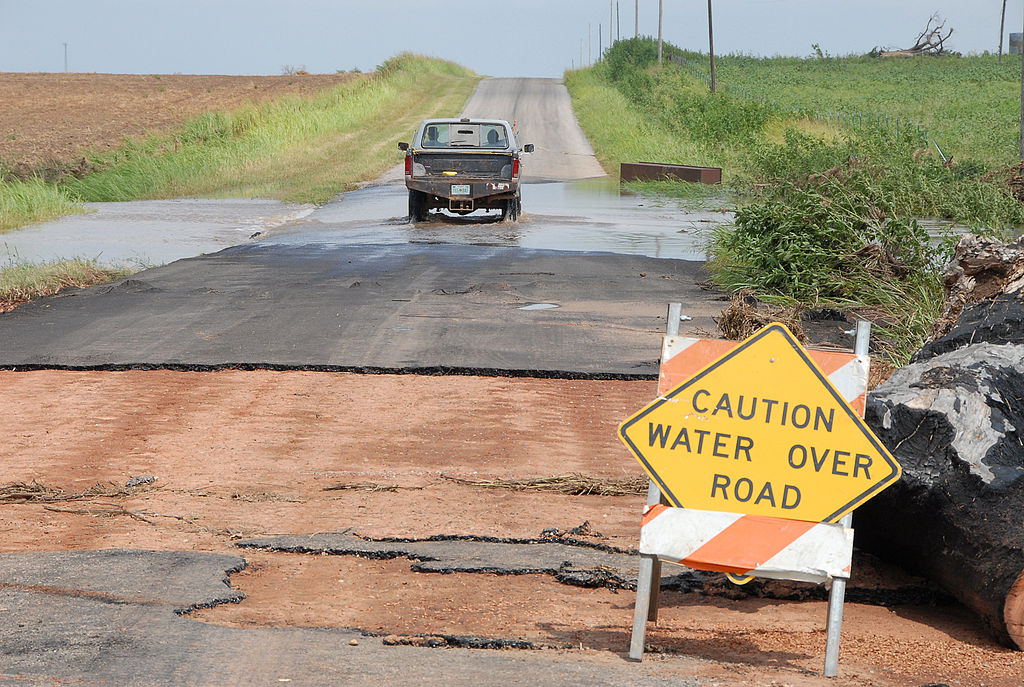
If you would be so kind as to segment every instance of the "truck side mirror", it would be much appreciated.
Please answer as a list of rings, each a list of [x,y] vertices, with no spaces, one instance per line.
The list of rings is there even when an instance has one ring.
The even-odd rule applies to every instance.
[[[533,153],[535,148],[533,143],[529,144],[525,144],[522,150],[526,153]]]
[[[398,148],[403,151],[407,151],[410,145],[406,142],[399,142],[398,144]]]

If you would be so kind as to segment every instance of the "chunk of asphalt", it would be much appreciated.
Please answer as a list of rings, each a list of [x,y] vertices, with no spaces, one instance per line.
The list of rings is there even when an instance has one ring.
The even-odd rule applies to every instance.
[[[241,557],[192,552],[111,549],[94,551],[12,553],[0,555],[0,587],[31,589],[61,595],[89,597],[114,603],[135,603],[171,605],[178,614],[226,603],[237,603],[246,597],[243,593],[231,589],[228,575],[246,568],[246,561]]]
[[[564,584],[582,587],[635,590],[640,558],[638,552],[568,537],[526,539],[441,535],[423,539],[369,538],[345,531],[305,535],[287,535],[238,541],[236,546],[289,553],[354,556],[381,560],[405,557],[413,560],[411,571],[438,573],[485,573],[505,575],[547,574]],[[828,591],[821,585],[783,580],[757,579],[743,586],[732,585],[721,574],[693,570],[680,566],[664,566],[660,589],[735,599],[750,597],[790,600],[827,599]],[[933,589],[923,580],[916,579],[891,586],[850,584],[847,591],[847,599],[866,604],[888,606],[904,604],[942,604],[951,602],[947,596]]]
[[[566,584],[588,587],[605,587],[613,589],[635,589],[640,558],[636,553],[602,545],[570,539],[557,541],[460,537],[436,537],[424,540],[374,540],[347,533],[319,533],[311,535],[290,535],[239,541],[236,546],[286,552],[357,556],[375,559],[411,558],[417,562],[411,568],[419,572],[452,573],[486,573],[508,575],[535,574],[550,574]]]

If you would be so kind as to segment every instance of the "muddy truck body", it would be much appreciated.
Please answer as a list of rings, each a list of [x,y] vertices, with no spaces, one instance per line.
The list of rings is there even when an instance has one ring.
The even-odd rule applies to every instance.
[[[504,221],[516,221],[521,211],[520,177],[521,173],[521,154],[533,152],[533,145],[520,146],[512,126],[503,120],[461,118],[457,119],[430,119],[421,123],[411,143],[399,143],[399,148],[406,152],[404,177],[409,194],[409,215],[412,222],[425,221],[430,210],[447,210],[455,214],[464,215],[480,210],[499,210]]]

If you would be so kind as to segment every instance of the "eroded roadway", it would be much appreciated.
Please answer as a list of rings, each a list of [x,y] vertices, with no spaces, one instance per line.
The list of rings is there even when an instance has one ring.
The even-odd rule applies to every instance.
[[[603,174],[573,116],[565,87],[551,79],[485,79],[466,107],[465,114],[497,116],[517,121],[524,140],[538,147],[525,163],[524,219],[516,224],[496,223],[493,218],[441,219],[415,226],[407,223],[404,185],[395,169],[370,187],[339,198],[307,216],[239,246],[144,271],[120,282],[40,300],[0,317],[0,366],[11,368],[185,368],[254,367],[348,370],[457,370],[504,374],[631,377],[656,375],[666,302],[684,301],[689,331],[713,332],[721,297],[701,288],[704,229],[723,219],[720,213],[690,213],[671,203],[659,205],[623,194],[597,177]]]
[[[518,121],[524,140],[538,146],[527,163],[523,221],[516,225],[442,219],[413,227],[405,219],[405,190],[394,171],[370,187],[335,200],[303,219],[236,247],[150,269],[113,284],[44,299],[0,315],[0,366],[10,368],[224,367],[228,366],[360,370],[456,370],[503,374],[630,377],[655,376],[666,301],[681,300],[690,318],[683,331],[712,332],[721,297],[702,287],[702,229],[719,218],[624,196],[601,182],[578,182],[603,174],[574,119],[564,87],[554,80],[484,80],[464,112]],[[575,656],[570,661],[556,652],[503,652],[382,646],[381,639],[343,630],[226,628],[197,623],[181,613],[198,606],[236,601],[225,575],[245,564],[242,558],[199,553],[131,551],[0,554],[0,603],[9,622],[0,624],[0,678],[106,684],[393,684],[478,683],[549,684],[699,684],[687,658],[631,666],[614,657]]]

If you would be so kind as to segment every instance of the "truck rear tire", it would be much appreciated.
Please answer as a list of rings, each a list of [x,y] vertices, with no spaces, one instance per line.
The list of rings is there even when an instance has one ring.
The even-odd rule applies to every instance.
[[[408,205],[409,217],[411,222],[421,222],[427,220],[426,198],[424,194],[418,191],[410,189],[409,192]]]
[[[505,201],[502,211],[502,221],[506,221],[516,222],[521,214],[521,197],[518,195]]]

